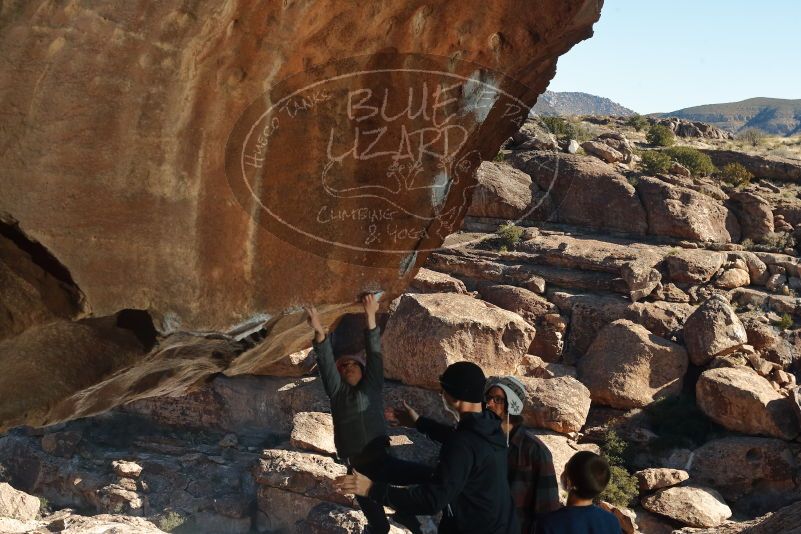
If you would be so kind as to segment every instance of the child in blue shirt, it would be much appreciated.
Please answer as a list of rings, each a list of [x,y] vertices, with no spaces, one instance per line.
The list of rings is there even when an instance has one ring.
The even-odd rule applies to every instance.
[[[588,451],[580,451],[569,460],[565,468],[565,476],[569,490],[567,506],[543,516],[537,521],[536,534],[622,534],[622,530],[616,517],[593,504],[593,500],[601,494],[610,480],[610,469],[606,460],[600,456]]]

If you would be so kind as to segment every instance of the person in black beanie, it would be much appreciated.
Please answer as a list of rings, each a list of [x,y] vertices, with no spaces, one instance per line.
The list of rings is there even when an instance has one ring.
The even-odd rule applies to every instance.
[[[407,487],[397,487],[371,480],[358,472],[338,478],[336,482],[341,493],[365,496],[405,514],[432,515],[441,511],[442,517],[438,531],[442,534],[519,534],[520,530],[508,484],[506,438],[497,416],[482,407],[486,377],[480,367],[470,362],[459,362],[449,366],[440,378],[443,401],[450,410],[458,414],[459,422],[455,429],[419,415],[407,405],[402,409],[394,410],[400,417],[390,421],[416,428],[442,444],[438,463],[429,482]]]

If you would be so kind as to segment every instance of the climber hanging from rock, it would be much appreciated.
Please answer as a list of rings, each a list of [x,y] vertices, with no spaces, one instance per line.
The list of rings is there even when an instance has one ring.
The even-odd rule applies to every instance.
[[[322,382],[331,404],[331,411],[334,427],[334,439],[338,457],[348,466],[350,472],[354,469],[369,476],[373,479],[395,485],[406,485],[419,483],[429,479],[432,471],[429,467],[395,458],[390,453],[387,429],[384,417],[383,388],[383,360],[380,341],[380,330],[376,321],[380,295],[367,293],[362,299],[367,325],[364,333],[365,349],[357,352],[337,350],[336,334],[328,335],[320,320],[319,314],[314,306],[306,307],[307,319],[315,333],[313,345]],[[356,497],[368,521],[371,533],[389,533],[389,524],[382,505],[364,497]],[[394,519],[416,533],[420,532],[420,525],[414,515],[395,514]]]

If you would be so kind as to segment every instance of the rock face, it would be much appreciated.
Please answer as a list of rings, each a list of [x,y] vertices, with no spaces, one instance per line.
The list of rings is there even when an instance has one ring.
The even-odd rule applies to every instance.
[[[71,319],[85,310],[100,318],[125,310],[147,310],[161,336],[202,332],[237,335],[271,320],[258,347],[235,358],[213,357],[211,348],[183,355],[181,365],[195,366],[200,376],[169,372],[180,364],[168,365],[158,376],[136,369],[150,360],[141,356],[109,370],[104,354],[65,351],[69,340],[53,340],[61,353],[43,352],[24,364],[13,358],[13,351],[0,351],[0,362],[7,375],[21,376],[28,365],[39,370],[28,395],[0,384],[0,396],[17,400],[0,418],[0,428],[25,422],[39,424],[99,412],[137,397],[176,391],[216,372],[248,373],[302,348],[307,331],[296,304],[316,302],[329,326],[362,291],[381,288],[389,300],[401,292],[431,250],[462,222],[480,160],[493,158],[502,142],[515,132],[554,73],[557,57],[590,35],[602,4],[590,0],[568,3],[549,0],[524,13],[505,1],[489,10],[483,1],[433,5],[422,1],[369,7],[326,0],[265,6],[249,0],[233,6],[205,0],[188,6],[154,5],[144,10],[126,1],[82,7],[29,2],[4,9],[0,53],[4,58],[0,99],[11,113],[6,122],[37,126],[2,130],[0,144],[7,148],[0,211],[4,231],[18,227],[26,245],[12,252],[19,259],[38,246],[57,261],[38,263],[47,274],[84,297],[63,305],[29,302],[34,292],[3,284],[3,299],[33,327],[48,314]],[[36,413],[40,391],[50,391],[51,413],[43,418]],[[388,128],[380,140],[365,137],[365,118],[376,131],[380,117]],[[78,368],[85,381],[50,388]],[[452,86],[453,99],[434,90]],[[406,147],[407,159],[397,164],[401,146]],[[410,134],[431,131],[436,140]],[[74,394],[81,400],[57,405]]]
[[[698,405],[704,413],[714,421],[729,429],[749,434],[757,434],[791,440],[799,435],[799,422],[793,410],[790,399],[777,392],[768,381],[749,368],[744,367],[712,369],[705,371],[698,380],[696,391]]]
[[[697,365],[704,365],[716,356],[726,354],[738,348],[748,342],[747,334],[744,326],[734,311],[726,300],[720,297],[714,296],[703,303],[687,319],[684,326],[684,338],[691,361]]]
[[[640,325],[621,318],[602,329],[578,365],[578,377],[590,390],[594,402],[617,408],[630,408],[646,406],[658,398],[678,394],[682,388],[683,378],[688,366],[687,351],[680,345],[657,337]]]
[[[715,491],[709,488],[693,487],[672,487],[658,492],[643,499],[642,504],[646,510],[663,515],[692,527],[715,527],[721,524],[733,514],[721,496]]]
[[[435,389],[439,388],[438,378],[451,363],[465,360],[474,362],[481,366],[486,375],[513,374],[534,337],[534,329],[518,315],[466,295],[448,293],[434,294],[404,295],[388,322],[382,339],[385,362],[385,373],[387,377],[400,380],[406,384]]]

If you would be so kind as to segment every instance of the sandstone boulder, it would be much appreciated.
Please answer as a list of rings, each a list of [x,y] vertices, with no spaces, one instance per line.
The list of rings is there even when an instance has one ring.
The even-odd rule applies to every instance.
[[[406,384],[435,389],[439,388],[438,378],[449,364],[459,361],[471,361],[480,365],[486,374],[502,375],[514,373],[521,359],[528,349],[534,336],[534,329],[518,315],[472,297],[451,293],[445,294],[408,294],[401,297],[400,303],[388,322],[382,340],[385,362],[386,377],[400,380]]]
[[[660,468],[649,468],[633,473],[638,480],[640,492],[642,493],[668,487],[675,486],[688,479],[690,475],[686,471],[678,469]]]
[[[621,269],[621,276],[626,282],[630,290],[629,295],[632,301],[635,302],[651,294],[661,283],[661,273],[647,262],[635,261],[624,264]]]
[[[418,293],[445,293],[449,292],[467,294],[468,292],[463,281],[447,274],[425,268],[420,268],[411,283],[408,291]]]
[[[687,318],[696,310],[694,306],[684,303],[678,303],[659,301],[653,302],[641,302],[633,303],[626,307],[623,317],[644,327],[657,336],[666,339],[683,339],[683,328]]]
[[[648,215],[648,234],[703,242],[728,243],[738,241],[740,236],[739,224],[733,214],[717,200],[690,189],[671,185],[654,178],[642,177],[637,184],[637,192]]]
[[[524,407],[523,416],[526,424],[533,427],[547,429],[566,434],[579,431],[586,421],[590,406],[590,392],[584,385],[573,377],[563,376],[547,379],[524,377],[518,377],[526,387],[527,398]]]
[[[120,460],[112,462],[112,468],[116,474],[122,477],[133,478],[138,478],[142,472],[142,468],[139,464],[129,461]]]
[[[531,220],[546,220],[599,229],[615,230],[637,235],[645,235],[648,225],[645,212],[633,187],[614,167],[597,159],[563,153],[556,157],[549,152],[518,152],[509,157],[510,164],[530,175],[533,181],[552,200],[550,207],[545,205],[531,216]]]
[[[779,533],[798,534],[801,523],[801,501],[782,508],[775,513],[759,519],[755,524],[749,526],[741,531],[741,534],[774,534]]]
[[[6,482],[0,482],[0,517],[5,517],[15,519],[21,521],[29,521],[36,518],[40,508],[40,502],[38,498],[21,491],[16,490]]]
[[[747,434],[754,434],[793,440],[799,433],[799,422],[793,411],[790,400],[776,391],[767,380],[749,368],[743,367],[713,369],[703,372],[696,385],[697,406],[712,420],[729,429]]]
[[[729,258],[741,259],[744,261],[749,272],[751,283],[757,285],[764,285],[769,277],[769,272],[766,264],[755,254],[749,251],[733,251],[729,253]]]
[[[339,493],[334,486],[334,480],[339,476],[346,474],[347,469],[344,465],[336,463],[331,457],[297,451],[278,449],[265,449],[258,463],[254,468],[254,475],[257,483],[264,486],[274,488],[312,498],[352,506],[354,501],[350,498]]]
[[[578,377],[590,390],[593,401],[617,408],[631,408],[644,406],[659,398],[679,394],[682,388],[683,378],[688,366],[687,351],[680,345],[655,336],[643,327],[624,318],[609,324],[601,331],[578,364]]]
[[[551,454],[557,481],[562,492],[561,499],[564,503],[567,493],[566,489],[562,485],[562,474],[564,473],[565,467],[570,458],[577,452],[585,450],[600,454],[600,449],[597,445],[589,443],[578,443],[566,436],[552,431],[539,429],[533,429],[528,431],[536,437],[547,447]]]
[[[473,190],[471,203],[467,212],[467,216],[506,219],[514,221],[523,217],[532,201],[532,179],[527,174],[505,163],[483,161],[476,174],[477,184]]]
[[[801,498],[801,486],[796,479],[801,467],[801,445],[788,443],[780,439],[738,436],[731,436],[709,441],[694,451],[694,458],[690,472],[693,481],[716,488],[728,502],[734,503],[738,510],[743,510],[752,516],[774,511]]]
[[[330,414],[318,412],[298,412],[293,419],[293,426],[290,441],[293,447],[314,452],[331,455],[336,455],[336,450],[334,442],[333,426],[333,422]]]
[[[527,118],[518,131],[512,134],[512,142],[514,150],[555,150],[558,146],[557,142],[554,136],[540,121]]]
[[[692,527],[715,527],[721,524],[733,514],[720,495],[714,489],[699,487],[685,486],[683,487],[673,487],[661,490],[644,498],[641,503],[645,509],[651,512],[663,515]]]
[[[725,270],[714,282],[714,285],[719,288],[726,289],[734,289],[738,287],[746,286],[750,284],[750,277],[748,271],[737,268]]]
[[[757,243],[761,242],[768,236],[774,232],[774,218],[771,204],[764,198],[752,191],[732,191],[729,196],[735,206],[735,210],[742,228],[742,238],[751,240]]]
[[[593,141],[588,141],[581,144],[581,147],[589,154],[595,156],[608,163],[614,163],[623,161],[626,157],[621,152],[603,142]]]
[[[723,297],[713,296],[702,303],[687,319],[684,325],[684,339],[691,361],[697,365],[704,365],[717,356],[726,354],[737,349],[747,342],[747,334],[744,326],[728,302]]]
[[[479,296],[484,300],[502,308],[518,314],[535,329],[535,335],[528,352],[536,355],[551,363],[560,360],[564,344],[564,335],[568,324],[558,313],[558,308],[546,299],[527,289],[519,287],[500,284],[485,284],[478,285]]]
[[[696,249],[682,249],[669,254],[664,259],[669,272],[669,279],[674,282],[684,284],[696,284],[708,282],[719,270],[723,265],[726,257],[723,253]]]

